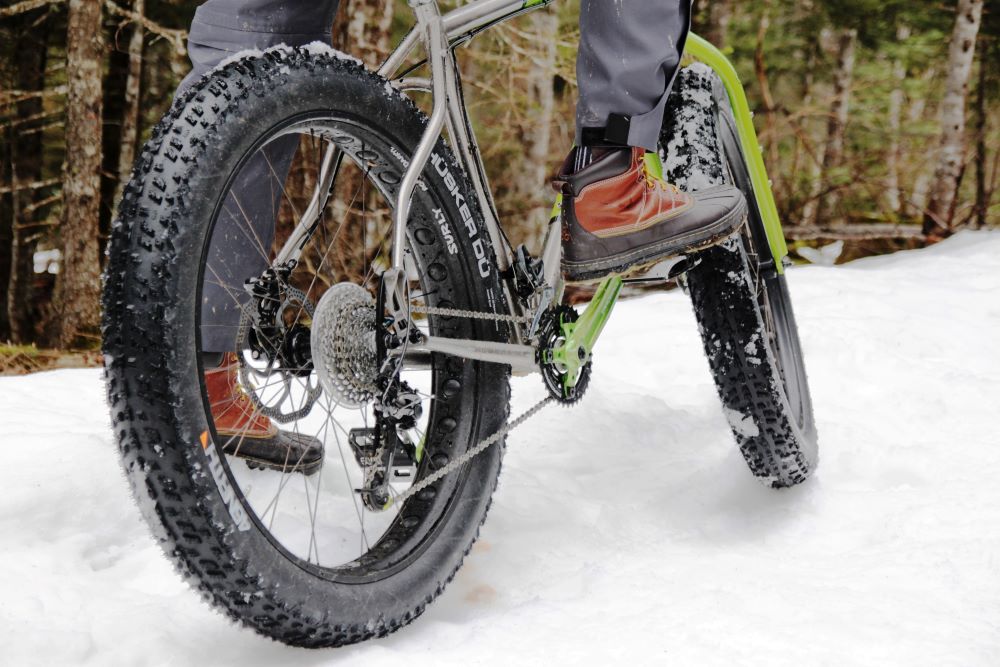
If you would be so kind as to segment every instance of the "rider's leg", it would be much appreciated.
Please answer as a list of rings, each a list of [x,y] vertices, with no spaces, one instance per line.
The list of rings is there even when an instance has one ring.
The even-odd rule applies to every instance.
[[[251,158],[232,187],[214,231],[202,298],[202,349],[220,360],[223,352],[233,351],[241,313],[246,297],[242,285],[247,278],[258,275],[267,267],[282,190],[297,143],[296,137],[285,137],[274,142]],[[339,0],[209,0],[198,7],[190,29],[188,46],[193,69],[178,88],[177,96],[226,58],[248,49],[263,49],[283,43],[293,46],[319,41],[327,43]]]
[[[239,384],[236,341],[242,307],[248,302],[243,286],[245,279],[259,275],[268,266],[282,190],[297,146],[297,138],[290,136],[273,142],[249,159],[230,189],[214,229],[206,266],[201,309],[206,391],[217,432],[227,453],[238,455],[254,465],[310,473],[320,468],[324,447],[318,439],[280,430],[258,411]],[[210,0],[198,8],[189,35],[189,51],[193,68],[176,92],[179,99],[184,90],[225,59],[247,49],[263,49],[283,43],[293,46],[319,41],[327,43],[339,0]]]
[[[644,152],[656,150],[669,89],[678,68],[690,22],[691,0],[630,0],[626,3],[603,0],[581,0],[581,37],[577,63],[579,98],[577,110],[577,146],[568,156],[555,183],[564,195],[563,271],[569,281],[590,280],[703,247],[729,234],[740,222],[746,205],[740,192],[734,188],[714,188],[691,195],[654,177],[646,168]]]
[[[679,65],[690,24],[691,0],[631,0],[627,3],[598,0],[582,0],[580,11],[580,42],[577,60],[577,76],[579,91],[577,110],[577,144],[583,145],[586,139],[640,147],[655,152],[669,89]],[[616,123],[613,114],[620,117]]]

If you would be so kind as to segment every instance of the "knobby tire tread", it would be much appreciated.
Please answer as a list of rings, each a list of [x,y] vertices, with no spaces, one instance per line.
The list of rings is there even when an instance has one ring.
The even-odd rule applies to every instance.
[[[284,581],[269,580],[248,556],[233,550],[233,530],[210,475],[206,474],[204,455],[184,439],[182,387],[178,386],[177,356],[167,343],[165,331],[174,315],[168,281],[181,251],[174,243],[187,182],[183,175],[195,172],[217,125],[225,122],[228,114],[273,93],[290,70],[315,70],[325,77],[354,79],[387,95],[387,103],[405,111],[402,115],[421,129],[427,120],[410,100],[355,62],[301,49],[275,48],[260,57],[230,63],[185,92],[155,128],[141,152],[123,198],[107,249],[102,324],[106,387],[115,437],[132,491],[158,542],[184,578],[209,602],[235,620],[283,643],[305,647],[340,646],[387,635],[416,619],[453,578],[477,538],[497,484],[504,442],[498,442],[494,473],[489,475],[485,504],[470,541],[453,547],[461,552],[420,599],[387,613],[373,608],[366,622],[340,623],[338,608],[319,613],[300,599],[289,599]],[[476,422],[503,423],[509,417],[509,371],[494,365],[483,372],[492,384],[495,415],[475,417]],[[454,159],[440,141],[436,151],[444,156],[466,194],[471,191]],[[483,235],[488,258],[496,265],[488,237]],[[279,558],[278,554],[251,554],[262,559]],[[475,210],[475,198],[466,198]]]
[[[697,263],[685,278],[710,369],[734,436],[751,473],[765,485],[776,488],[793,486],[806,480],[816,467],[815,434],[812,428],[811,404],[807,402],[808,428],[802,429],[795,422],[783,388],[781,372],[768,340],[744,242],[737,236],[698,254]],[[717,114],[728,111],[720,108],[719,85],[713,72],[703,65],[698,64],[681,69],[668,103],[661,139],[664,151],[666,178],[684,189],[697,189],[723,182],[732,182],[719,136]],[[748,222],[741,233],[752,233]]]

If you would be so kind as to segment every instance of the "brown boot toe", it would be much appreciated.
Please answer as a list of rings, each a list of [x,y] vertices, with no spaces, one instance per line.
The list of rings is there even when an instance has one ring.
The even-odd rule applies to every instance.
[[[563,193],[563,272],[569,283],[595,280],[677,255],[693,252],[724,239],[738,229],[745,216],[746,204],[742,193],[735,187],[723,185],[711,187],[696,193],[686,193],[648,173],[642,148],[611,151],[575,173],[561,174],[556,183]],[[574,162],[572,152],[564,166],[563,172]]]
[[[239,384],[238,359],[234,353],[226,353],[220,366],[205,372],[205,387],[215,428],[226,454],[244,459],[251,468],[264,468],[288,472],[298,472],[309,475],[319,470],[322,465],[324,450],[323,443],[315,437],[278,429],[267,416],[263,415]]]

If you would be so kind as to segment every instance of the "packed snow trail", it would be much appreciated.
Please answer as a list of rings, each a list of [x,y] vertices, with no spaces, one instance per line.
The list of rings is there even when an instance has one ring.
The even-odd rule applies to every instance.
[[[786,492],[765,489],[751,477],[733,442],[709,376],[687,298],[679,290],[620,303],[596,351],[593,382],[584,402],[574,409],[550,408],[511,436],[499,490],[479,542],[454,582],[417,622],[384,640],[339,650],[308,652],[281,646],[231,624],[188,589],[152,542],[129,495],[109,430],[99,370],[62,371],[0,380],[0,404],[5,416],[0,489],[0,663],[10,665],[338,665],[662,664],[679,665],[1000,665],[1000,338],[1000,233],[964,233],[933,248],[832,267],[796,268],[789,272],[819,424],[821,462],[813,479]],[[515,381],[515,414],[542,396],[541,382],[535,377]]]

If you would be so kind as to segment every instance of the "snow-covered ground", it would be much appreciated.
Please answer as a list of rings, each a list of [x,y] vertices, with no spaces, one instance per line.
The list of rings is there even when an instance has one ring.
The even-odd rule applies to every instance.
[[[821,439],[819,472],[802,487],[776,493],[753,481],[733,443],[714,392],[686,297],[679,291],[621,303],[598,349],[590,393],[574,410],[551,408],[512,436],[499,491],[480,541],[454,582],[419,621],[389,638],[341,650],[310,652],[287,648],[232,625],[190,592],[152,542],[129,495],[109,433],[100,375],[96,370],[63,371],[0,380],[4,433],[0,471],[0,665],[458,665],[584,664],[757,665],[999,665],[1000,646],[1000,233],[964,233],[936,247],[834,267],[795,268],[790,279],[806,355]],[[537,376],[515,383],[515,412],[541,396]]]

